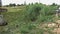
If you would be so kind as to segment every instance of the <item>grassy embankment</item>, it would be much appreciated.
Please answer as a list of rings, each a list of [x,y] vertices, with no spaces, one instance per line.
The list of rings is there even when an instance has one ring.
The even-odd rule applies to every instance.
[[[47,32],[52,34],[49,30],[48,28],[48,31],[45,31],[44,28],[41,27],[40,24],[45,23],[54,22],[54,20],[55,14],[53,14],[55,9],[57,8],[55,6],[51,6],[41,5],[32,5],[30,6],[25,7],[27,6],[14,7],[16,8],[12,7],[7,7],[8,11],[5,13],[1,13],[5,16],[4,17],[8,24],[7,26],[0,26],[0,33],[3,34],[43,34],[47,33]],[[36,10],[36,8],[37,8],[37,9]],[[35,11],[34,12],[34,10],[35,10]],[[38,10],[39,10],[39,11],[38,12]],[[37,11],[37,12],[36,13],[36,11]],[[36,14],[37,14],[37,15],[36,16]],[[36,20],[35,21],[35,19],[36,19]]]

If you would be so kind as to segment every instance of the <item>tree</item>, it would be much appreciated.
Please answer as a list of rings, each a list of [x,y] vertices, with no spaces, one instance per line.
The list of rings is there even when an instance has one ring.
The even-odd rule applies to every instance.
[[[58,4],[53,3],[52,6],[56,6]]]
[[[38,2],[34,3],[37,4],[38,4]]]
[[[30,3],[29,4],[30,6]]]
[[[12,7],[12,4],[10,2],[9,6]]]
[[[11,5],[15,7],[17,5],[15,3]]]
[[[21,6],[24,6],[24,4],[21,4]]]
[[[22,6],[19,4],[17,4],[17,6]]]
[[[33,5],[33,3],[30,4]]]
[[[10,7],[14,6],[15,7],[16,6],[15,2],[14,4],[10,3],[9,5]]]

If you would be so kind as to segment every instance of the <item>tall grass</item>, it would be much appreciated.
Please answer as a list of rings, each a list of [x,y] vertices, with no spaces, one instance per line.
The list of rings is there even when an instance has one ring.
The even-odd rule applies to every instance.
[[[9,9],[8,12],[4,13],[1,14],[3,14],[5,19],[7,20],[8,24],[5,28],[4,26],[3,29],[5,31],[0,30],[2,31],[1,34],[44,34],[44,32],[46,32],[43,28],[39,27],[40,24],[44,22],[44,23],[48,22],[52,22],[54,17],[55,12],[53,11],[57,8],[54,6],[48,6],[39,4],[35,4],[33,5],[29,5],[25,7],[22,6],[21,9],[19,6],[18,8],[23,10],[18,10],[18,12],[16,8],[13,10],[13,8],[11,9],[12,8],[7,8]],[[25,9],[23,9],[23,8],[24,8]],[[11,11],[11,12],[10,13],[10,11]],[[14,11],[15,11],[15,12],[14,13]]]
[[[28,20],[34,21],[38,18],[36,17],[41,13],[39,12],[41,9],[42,8],[38,5],[31,5],[33,6],[28,6],[28,9],[26,11],[26,16]]]
[[[46,22],[44,21],[48,22],[52,22],[56,12],[55,13],[55,9],[58,7],[54,6],[47,6],[38,4],[34,4],[34,5],[27,6],[26,9],[26,16],[25,16],[27,20],[28,22],[28,20],[33,21],[37,21],[35,20],[39,21],[38,20],[42,22]]]

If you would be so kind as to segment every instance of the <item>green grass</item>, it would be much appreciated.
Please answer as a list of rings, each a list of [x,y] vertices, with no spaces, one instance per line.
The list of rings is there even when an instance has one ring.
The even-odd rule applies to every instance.
[[[0,30],[2,34],[5,34],[6,33],[6,34],[9,34],[12,33],[11,31],[13,30],[14,33],[17,34],[17,33],[14,32],[17,32],[17,30],[19,30],[19,32],[18,33],[20,33],[20,26],[23,25],[25,23],[22,21],[22,18],[25,17],[23,16],[23,10],[17,10],[17,8],[19,9],[23,9],[24,7],[23,5],[22,8],[17,7],[17,8],[7,7],[8,10],[8,12],[2,13],[4,15],[4,17],[8,24],[7,26],[2,26],[2,27],[0,27],[1,28],[1,30]],[[19,28],[17,28],[17,25],[19,26]],[[20,24],[22,24],[20,25]],[[16,29],[18,29],[16,30]],[[2,29],[3,28],[3,29]],[[6,31],[5,30],[6,30]],[[11,30],[11,31],[10,30]],[[15,31],[16,30],[16,31]],[[10,31],[10,32],[9,31]],[[3,32],[3,33],[2,32]]]
[[[47,10],[44,8],[43,7],[47,7],[45,5],[42,5],[42,10],[41,11],[42,11],[42,16],[40,15],[41,13],[39,14],[39,16],[37,16],[37,20],[35,22],[32,22],[32,21],[28,21],[28,19],[24,16],[29,15],[27,13],[29,13],[30,11],[29,12],[26,10],[26,6],[19,6],[19,7],[15,7],[15,8],[14,7],[4,7],[8,9],[8,11],[4,13],[2,13],[4,15],[4,17],[8,24],[8,25],[5,26],[0,26],[0,34],[44,34],[44,32],[46,32],[44,29],[39,27],[39,26],[42,22],[46,20],[47,23],[47,19],[49,21],[49,19],[51,19],[53,16],[49,15],[49,16],[46,16],[43,14],[44,13],[44,11],[49,11],[49,10]],[[50,7],[50,11],[52,7]],[[48,19],[48,18],[50,18]],[[41,6],[40,6],[41,7]],[[27,7],[28,8],[28,7]],[[49,8],[49,7],[48,8]],[[34,9],[34,8],[33,8]],[[45,10],[44,10],[45,9]],[[53,10],[53,9],[52,9]],[[31,11],[32,12],[32,11]],[[33,15],[33,14],[32,14]],[[28,18],[29,18],[29,17]],[[26,19],[27,19],[27,20]]]

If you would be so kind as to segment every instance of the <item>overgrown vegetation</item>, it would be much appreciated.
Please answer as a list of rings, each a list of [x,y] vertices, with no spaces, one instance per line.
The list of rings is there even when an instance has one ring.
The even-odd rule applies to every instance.
[[[52,22],[55,14],[57,13],[55,11],[57,7],[55,6],[49,6],[37,4],[33,5],[27,6],[26,12],[26,16],[24,16],[28,19],[27,20],[35,21],[35,20],[39,21],[38,20],[42,22],[46,21],[46,22],[50,21],[48,22]]]
[[[41,4],[34,4],[32,5],[22,6],[14,8],[12,7],[8,7],[10,8],[6,7],[8,8],[8,12],[4,13],[1,13],[5,16],[4,17],[8,23],[8,25],[6,26],[1,27],[1,31],[0,29],[1,32],[0,33],[3,34],[43,34],[47,33],[45,34],[51,33],[52,34],[52,32],[44,30],[45,29],[41,28],[40,24],[42,23],[53,22],[54,20],[53,19],[55,16],[55,12],[54,12],[57,7],[55,6],[48,6]],[[2,28],[3,28],[3,29],[2,30]]]
[[[41,15],[40,14],[41,8],[39,5],[32,5],[27,7],[29,8],[25,11],[27,12],[26,15],[27,20],[36,21],[37,20],[37,16]]]

